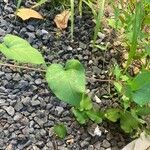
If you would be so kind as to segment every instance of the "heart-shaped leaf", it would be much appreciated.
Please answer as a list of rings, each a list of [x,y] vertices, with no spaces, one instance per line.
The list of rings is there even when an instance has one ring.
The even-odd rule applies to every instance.
[[[47,68],[46,79],[48,83],[49,86],[55,95],[61,100],[70,104],[74,106],[78,106],[79,107],[81,99],[82,101],[82,96],[84,92],[85,94],[85,74],[84,69],[80,62],[77,60],[68,60],[64,69],[63,66],[62,66],[58,64],[53,64]]]
[[[133,93],[133,98],[134,102],[135,102],[140,105],[144,105],[149,103],[150,101],[150,84],[147,84],[145,85],[140,89],[134,92]]]
[[[16,36],[9,34],[4,37],[4,41],[1,45],[0,43],[0,50],[8,59],[12,59],[21,63],[25,63],[40,64],[44,64],[45,62],[40,52],[34,48],[25,40],[17,36]]]

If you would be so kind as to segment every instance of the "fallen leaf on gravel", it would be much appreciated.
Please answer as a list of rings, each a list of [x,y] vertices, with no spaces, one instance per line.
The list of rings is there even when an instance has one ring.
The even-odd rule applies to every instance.
[[[20,10],[19,8],[16,14],[18,16],[21,18],[23,19],[21,20],[26,20],[31,18],[42,19],[44,18],[40,15],[42,14],[40,14],[34,10],[29,8],[21,8]]]
[[[123,148],[122,150],[149,150],[150,146],[150,136],[148,135],[144,132],[142,133],[141,134],[139,138],[133,141]]]
[[[62,29],[60,30],[67,28],[68,21],[70,16],[70,11],[66,10],[65,9],[62,13],[55,16],[54,21],[56,24],[57,28]]]

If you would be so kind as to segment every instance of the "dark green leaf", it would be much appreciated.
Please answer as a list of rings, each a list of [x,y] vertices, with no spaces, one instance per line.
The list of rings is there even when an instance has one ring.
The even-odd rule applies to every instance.
[[[46,79],[48,83],[49,86],[55,95],[61,100],[70,104],[74,106],[78,106],[79,107],[81,99],[82,101],[82,96],[84,92],[85,94],[85,74],[84,69],[80,62],[77,60],[68,60],[64,69],[60,64],[53,64],[47,68]]]
[[[121,113],[120,118],[120,124],[122,129],[127,133],[131,133],[133,130],[138,128],[139,122],[130,114],[132,113],[125,111],[127,112],[121,112],[120,115]]]
[[[40,52],[34,48],[25,40],[19,37],[9,34],[4,37],[4,41],[1,45],[0,43],[0,50],[8,59],[12,59],[19,62],[23,63],[40,64],[44,64],[45,62]]]
[[[54,126],[54,131],[57,136],[63,139],[63,137],[64,139],[67,133],[67,130],[65,126],[63,124],[59,124]]]
[[[150,107],[142,107],[144,108],[140,108],[136,109],[136,114],[140,116],[145,116],[150,115]]]
[[[139,74],[131,81],[130,85],[133,91],[135,91],[139,89],[145,85],[148,84],[150,84],[150,71],[147,71],[143,72]]]
[[[133,101],[140,105],[144,105],[149,103],[150,101],[150,84],[147,84],[145,85],[140,89],[134,92],[133,93]],[[149,77],[150,79],[150,76]]]

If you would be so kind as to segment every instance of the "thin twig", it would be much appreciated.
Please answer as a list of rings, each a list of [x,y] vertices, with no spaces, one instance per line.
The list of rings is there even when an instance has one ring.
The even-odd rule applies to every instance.
[[[26,66],[22,66],[11,64],[4,63],[0,63],[0,66],[5,66],[10,67],[23,69],[37,71],[42,72],[46,72],[46,70],[33,68],[27,67]]]
[[[4,63],[0,63],[0,66],[4,66],[12,68],[10,67],[15,68],[17,68],[29,70],[37,71],[42,72],[46,72],[46,70],[42,69],[38,69],[24,66],[21,66],[13,64]],[[93,80],[97,82],[112,82],[115,80],[110,80],[108,79],[109,80],[105,79],[107,80],[103,79],[90,78],[88,77],[85,79],[89,80]]]

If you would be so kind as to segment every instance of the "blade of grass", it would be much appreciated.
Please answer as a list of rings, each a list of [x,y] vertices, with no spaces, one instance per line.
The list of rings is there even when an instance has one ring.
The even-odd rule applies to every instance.
[[[16,11],[17,12],[20,7],[20,6],[22,2],[22,0],[17,0],[17,4]]]
[[[125,70],[126,73],[126,69],[127,70],[129,66],[132,62],[136,54],[137,47],[138,43],[138,38],[140,34],[141,27],[142,21],[142,2],[140,1],[141,2],[137,2],[135,10],[135,16],[133,24],[133,29],[132,38],[129,54],[129,58],[128,58]]]
[[[34,8],[40,6],[48,1],[49,0],[41,0],[38,2],[33,6],[31,7]]]
[[[82,6],[83,0],[79,0],[79,13],[81,17],[82,15]]]
[[[101,22],[104,12],[104,8],[105,0],[98,0],[98,6],[99,4],[98,9],[99,9],[98,14],[96,21],[96,24],[94,34],[93,42],[93,46],[94,48],[95,44],[98,34],[99,30],[101,26]],[[100,4],[101,4],[101,5],[100,6]]]
[[[97,15],[96,11],[93,7],[93,3],[89,1],[83,0],[83,1],[91,10],[94,16],[95,19]]]
[[[71,8],[71,40],[73,40],[74,28],[74,0],[70,0]]]

